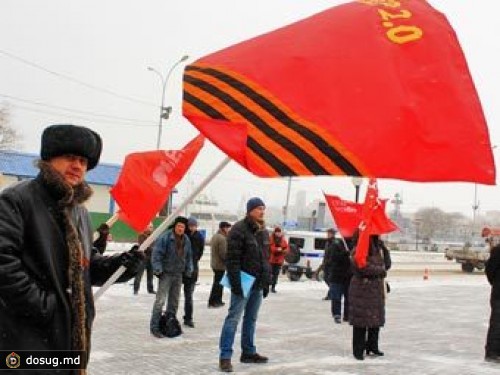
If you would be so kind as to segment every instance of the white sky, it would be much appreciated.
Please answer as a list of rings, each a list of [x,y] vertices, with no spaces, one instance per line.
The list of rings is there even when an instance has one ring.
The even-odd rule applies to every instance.
[[[191,62],[207,54],[313,14],[344,1],[326,0],[210,0],[146,0],[142,1],[94,0],[1,0],[0,5],[0,49],[57,73],[151,104],[145,105],[100,92],[40,70],[0,53],[0,102],[8,102],[11,108],[11,123],[23,136],[22,151],[38,153],[41,132],[47,124],[70,122],[91,127],[102,135],[104,142],[103,162],[121,163],[127,153],[155,149],[158,125],[158,108],[161,97],[160,78],[146,69],[151,65],[165,74],[172,65],[187,53]],[[500,42],[497,29],[500,4],[497,0],[429,0],[434,7],[446,14],[458,34],[478,90],[489,126],[492,144],[500,145],[500,100],[497,94],[500,84]],[[462,183],[426,184],[381,179],[379,186],[382,196],[391,197],[398,191],[404,198],[403,211],[413,211],[423,206],[435,206],[450,211],[459,211],[471,216],[475,185]],[[241,197],[262,196],[269,205],[281,206],[285,202],[286,180],[265,180],[256,178],[232,162],[206,190],[226,208],[235,209],[240,203]],[[196,129],[181,116],[181,70],[178,66],[168,83],[166,103],[175,109],[170,119],[164,123],[162,146],[167,149],[179,148],[196,135]],[[307,190],[309,200],[321,197],[321,190],[351,199],[355,196],[350,178],[324,177],[297,180],[292,187],[292,204],[297,190]],[[225,156],[212,145],[207,144],[180,187],[179,199],[185,195],[189,185],[199,183]],[[500,209],[500,188],[479,185],[478,192],[481,212]],[[69,108],[70,112],[23,102],[18,99]],[[75,111],[82,111],[109,116],[141,120],[136,122],[79,113]]]

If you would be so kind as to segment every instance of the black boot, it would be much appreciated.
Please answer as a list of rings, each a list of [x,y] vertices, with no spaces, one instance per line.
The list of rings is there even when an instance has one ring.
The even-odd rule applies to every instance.
[[[384,353],[379,350],[378,346],[379,334],[379,330],[381,330],[377,327],[378,328],[368,328],[368,337],[366,347],[366,355],[380,356],[384,356]]]
[[[352,340],[353,348],[353,356],[358,360],[363,360],[364,358],[364,353],[366,345],[366,329],[365,327],[361,327],[353,326],[353,342]]]

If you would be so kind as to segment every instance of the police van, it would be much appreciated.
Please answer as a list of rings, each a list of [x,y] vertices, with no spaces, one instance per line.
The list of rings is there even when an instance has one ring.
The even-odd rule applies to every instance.
[[[285,257],[285,261],[282,272],[287,274],[290,281],[298,281],[303,274],[308,278],[312,277],[314,273],[322,263],[327,241],[327,236],[326,232],[305,231],[289,231],[284,233],[289,245],[289,251]]]

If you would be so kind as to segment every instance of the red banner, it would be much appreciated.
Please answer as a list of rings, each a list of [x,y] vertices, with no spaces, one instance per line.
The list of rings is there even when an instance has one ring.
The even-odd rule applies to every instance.
[[[351,237],[356,229],[358,229],[362,221],[363,215],[363,204],[357,203],[351,201],[343,200],[336,196],[324,194],[327,203],[333,218],[339,231],[343,237]],[[392,232],[398,229],[397,225],[389,218],[387,216],[385,212],[387,200],[385,199],[379,199],[378,203],[373,212],[372,221],[371,234],[384,234]]]
[[[417,181],[468,181],[489,184],[495,184],[495,168],[488,131],[481,105],[464,56],[454,31],[444,15],[432,8],[429,2],[421,0],[360,0],[334,7],[311,17],[204,57],[185,68],[183,115],[215,144],[245,168],[259,176],[330,175],[372,176]]]
[[[128,154],[117,182],[111,190],[111,194],[120,207],[119,214],[120,219],[139,232],[144,230],[165,204],[170,192],[186,173],[205,142],[203,135],[199,135],[181,150],[167,151],[163,150]]]

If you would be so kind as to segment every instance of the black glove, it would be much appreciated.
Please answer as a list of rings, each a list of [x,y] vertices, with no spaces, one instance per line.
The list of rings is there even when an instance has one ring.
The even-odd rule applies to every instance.
[[[231,287],[231,292],[236,295],[242,297],[243,297],[243,291],[240,284]]]
[[[119,256],[121,265],[131,270],[136,269],[139,267],[144,258],[144,254],[137,250],[133,249],[131,250],[123,253]]]
[[[263,297],[264,299],[268,296],[269,292],[269,286],[265,287],[263,289]]]

